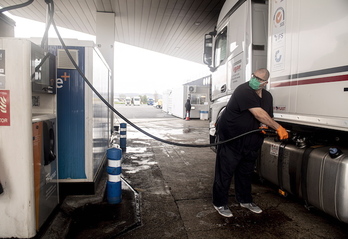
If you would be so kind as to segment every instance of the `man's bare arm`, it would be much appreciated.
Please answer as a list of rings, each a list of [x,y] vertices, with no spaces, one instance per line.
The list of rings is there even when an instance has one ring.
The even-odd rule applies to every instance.
[[[280,127],[280,124],[273,120],[266,111],[259,107],[254,107],[256,108],[250,108],[249,110],[254,116],[257,120],[266,125],[276,130]]]

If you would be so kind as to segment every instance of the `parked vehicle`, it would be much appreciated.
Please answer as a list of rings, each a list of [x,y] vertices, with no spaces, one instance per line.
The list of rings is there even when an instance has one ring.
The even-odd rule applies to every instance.
[[[268,89],[272,94],[274,102],[274,118],[293,134],[289,143],[275,142],[271,137],[264,141],[257,167],[257,171],[260,176],[279,186],[283,194],[290,193],[302,199],[308,204],[314,206],[348,224],[348,149],[346,144],[348,137],[348,78],[347,49],[348,36],[345,29],[348,24],[348,2],[344,0],[321,1],[311,0],[302,1],[292,0],[270,1],[234,0],[226,0],[219,17],[216,29],[205,36],[204,62],[210,67],[212,74],[210,120],[210,141],[215,142],[215,123],[237,86],[249,80],[254,70],[264,67],[270,70]]]
[[[127,106],[131,106],[131,98],[130,97],[126,97],[125,102],[126,107]]]
[[[155,108],[160,109],[162,109],[162,99],[159,99],[155,105],[154,104]]]
[[[147,103],[147,105],[154,105],[154,99],[150,98],[148,98]]]
[[[139,96],[135,96],[134,98],[133,96],[133,105],[136,106],[140,106],[141,102],[141,98]]]

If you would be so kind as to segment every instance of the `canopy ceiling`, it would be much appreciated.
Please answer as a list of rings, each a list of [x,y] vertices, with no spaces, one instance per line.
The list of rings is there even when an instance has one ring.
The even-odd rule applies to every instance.
[[[54,19],[58,26],[89,34],[96,35],[96,12],[115,13],[115,41],[168,55],[198,63],[202,63],[203,45],[204,34],[214,30],[218,17],[220,11],[225,0],[58,0],[54,1],[55,9]],[[47,5],[44,0],[35,0],[33,3],[26,7],[8,11],[13,15],[42,22],[46,22],[46,13]],[[0,0],[0,6],[5,7],[25,2],[24,0]]]

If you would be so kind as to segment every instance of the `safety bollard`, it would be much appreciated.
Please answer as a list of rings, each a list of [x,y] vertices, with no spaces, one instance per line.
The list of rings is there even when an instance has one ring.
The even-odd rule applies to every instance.
[[[120,146],[123,151],[127,150],[126,149],[126,130],[127,124],[125,123],[121,123],[120,126]]]
[[[109,148],[107,151],[108,164],[107,171],[108,175],[107,188],[107,199],[110,204],[116,204],[121,202],[122,200],[121,176],[121,174],[122,169],[121,166],[122,150],[118,148]]]

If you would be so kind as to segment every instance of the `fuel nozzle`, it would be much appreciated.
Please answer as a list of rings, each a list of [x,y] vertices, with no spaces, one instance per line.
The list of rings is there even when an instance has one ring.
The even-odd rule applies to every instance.
[[[277,133],[276,130],[272,129],[262,129],[266,132],[272,134],[276,134]]]
[[[274,140],[276,142],[283,142],[287,143],[292,137],[292,132],[290,130],[286,130],[286,131],[288,134],[288,138],[281,140],[276,130],[274,130],[275,135],[276,133]]]
[[[276,130],[267,128],[263,128],[261,127],[260,126],[259,131],[269,136],[275,136],[274,139],[275,142],[281,142],[279,141],[286,142],[290,139],[292,138],[292,132],[290,130],[286,130],[288,134],[288,139],[280,140],[280,139]]]

